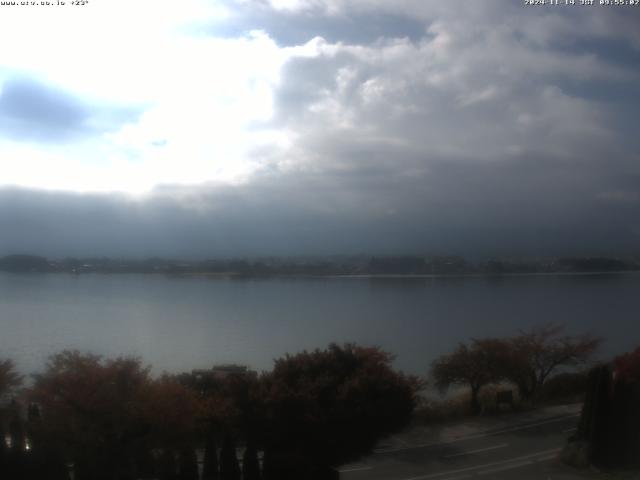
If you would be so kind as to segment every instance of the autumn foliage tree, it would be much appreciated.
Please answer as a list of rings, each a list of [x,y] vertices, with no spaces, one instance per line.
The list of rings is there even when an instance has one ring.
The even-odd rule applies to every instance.
[[[98,356],[72,351],[66,351],[51,357],[43,373],[35,376],[34,385],[30,392],[30,399],[40,405],[42,410],[42,422],[38,437],[43,444],[63,446],[65,456],[76,464],[76,478],[114,479],[120,477],[124,470],[128,470],[134,442],[148,433],[148,426],[143,417],[143,398],[150,381],[148,368],[143,367],[138,360],[125,358],[104,361]],[[35,448],[45,448],[45,445],[36,445]]]
[[[640,346],[633,351],[619,356],[614,361],[615,372],[618,377],[630,383],[636,382],[640,382]]]
[[[370,451],[379,439],[404,427],[410,419],[417,400],[418,379],[394,371],[391,365],[392,356],[378,348],[369,348],[348,344],[341,346],[332,343],[328,349],[289,355],[276,361],[273,371],[262,379],[268,419],[265,442],[265,462],[280,470],[281,478],[288,478],[280,466],[273,465],[288,461],[321,469],[351,461]]]
[[[203,436],[208,437],[215,431],[220,432],[216,439],[220,443],[227,434],[241,435],[245,441],[249,441],[263,429],[264,405],[258,373],[237,365],[228,365],[176,375],[175,380],[191,391],[197,398],[199,403],[198,412],[198,418]]]
[[[0,360],[0,477],[9,476],[16,476],[20,474],[19,467],[23,457],[23,447],[25,444],[25,432],[20,418],[18,405],[15,400],[7,401],[10,397],[22,383],[23,377],[17,373],[14,363],[7,358],[6,360]],[[11,448],[5,443],[5,436],[8,434],[11,441]]]
[[[564,368],[575,367],[584,364],[590,359],[601,343],[601,339],[589,334],[574,336],[564,335],[562,326],[550,324],[536,327],[513,337],[473,339],[469,345],[460,344],[454,352],[440,357],[432,364],[431,373],[437,387],[443,390],[454,384],[470,386],[471,392],[471,411],[475,413],[480,411],[479,395],[481,388],[487,385],[505,381],[511,382],[517,387],[521,400],[533,400],[541,388],[554,372]]]
[[[497,382],[504,378],[503,363],[510,352],[508,343],[500,339],[473,339],[470,345],[460,343],[455,351],[450,354],[444,355],[435,360],[432,365],[431,373],[437,387],[443,391],[453,385],[462,385],[470,387],[471,394],[470,401],[470,410],[474,413],[479,413],[481,409],[479,398],[481,388],[489,384]]]
[[[585,364],[595,353],[602,341],[601,339],[590,334],[586,334],[574,336],[564,335],[564,326],[553,324],[546,324],[521,333],[510,340],[511,348],[511,353],[504,364],[505,370],[505,376],[517,386],[521,398],[528,400],[534,398],[551,374],[561,368],[574,367]]]
[[[13,361],[9,359],[0,360],[0,397],[10,393],[22,384],[23,377],[17,373]]]
[[[149,382],[141,398],[143,408],[142,419],[148,426],[148,435],[145,441],[155,449],[164,448],[169,448],[177,451],[196,447],[198,427],[198,414],[200,407],[200,403],[193,391],[186,387],[173,376],[166,374]]]
[[[4,397],[9,395],[18,387],[22,384],[23,377],[17,373],[14,363],[8,359],[0,360],[0,401],[2,401]],[[4,458],[4,451],[6,450],[6,446],[4,442],[5,431],[5,427],[4,423],[9,419],[3,417],[6,417],[10,415],[9,408],[6,412],[0,407],[0,465],[2,462],[2,458]]]
[[[44,372],[34,377],[34,384],[29,393],[29,399],[41,406],[42,418],[35,437],[40,441],[33,448],[56,448],[70,461],[74,461],[77,479],[107,480],[127,478],[135,471],[136,459],[141,457],[141,450],[162,445],[177,448],[186,444],[191,434],[193,404],[190,392],[178,383],[165,378],[153,380],[148,369],[136,358],[103,359],[99,356],[72,351],[66,351],[50,357]]]

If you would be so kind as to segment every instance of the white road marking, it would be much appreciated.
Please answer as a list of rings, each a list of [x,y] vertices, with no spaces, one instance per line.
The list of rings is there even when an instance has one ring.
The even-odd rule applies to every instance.
[[[552,460],[557,458],[557,453],[552,453],[554,454],[547,455],[529,460],[514,463],[492,469],[479,471],[478,474],[481,475],[490,474],[531,465],[542,462]]]
[[[400,447],[374,450],[374,454],[382,454],[408,450],[417,449],[449,444],[463,441],[494,436],[499,434],[528,429],[538,426],[567,420],[567,419],[580,416],[581,415],[578,413],[539,422],[511,427],[507,427],[503,429],[484,433],[455,438],[447,441],[418,444],[406,447]]]
[[[484,448],[480,449],[472,450],[458,453],[444,456],[441,458],[451,458],[469,455],[502,448],[504,448],[510,445],[507,443],[504,444],[498,445]]]
[[[502,471],[506,471],[512,469],[519,468],[524,466],[531,465],[533,462],[529,460],[513,463],[503,466],[490,469],[482,470],[478,472],[479,475],[483,475],[497,473]]]
[[[485,469],[489,467],[496,467],[510,465],[508,464],[522,463],[527,464],[537,457],[548,459],[553,458],[561,449],[557,448],[555,449],[546,450],[501,461],[472,466],[459,469],[446,471],[409,478],[403,480],[423,480],[461,473],[474,471],[480,469]]]
[[[552,460],[558,458],[557,452],[555,453],[541,457],[534,459],[534,463],[537,462],[542,462]]]
[[[340,474],[341,473],[345,473],[359,471],[370,470],[373,468],[370,466],[363,466],[361,467],[355,467],[343,469],[339,469]]]

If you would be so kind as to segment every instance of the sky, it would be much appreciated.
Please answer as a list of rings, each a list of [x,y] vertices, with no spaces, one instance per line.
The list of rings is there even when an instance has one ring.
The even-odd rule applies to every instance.
[[[0,255],[27,252],[49,256],[204,257],[325,254],[456,254],[468,256],[621,255],[640,254],[640,6],[525,5],[523,1],[448,2],[419,0],[90,0],[84,5],[58,4],[0,6]]]

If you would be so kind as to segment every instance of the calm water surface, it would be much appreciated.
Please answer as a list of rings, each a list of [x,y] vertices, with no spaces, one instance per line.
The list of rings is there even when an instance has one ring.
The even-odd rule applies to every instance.
[[[271,368],[274,357],[323,346],[329,343],[350,341],[379,346],[397,355],[396,366],[412,373],[425,374],[432,359],[471,337],[513,334],[523,328],[549,321],[564,323],[573,334],[589,331],[606,337],[603,357],[640,345],[640,274],[601,275],[390,279],[354,278],[296,278],[246,279],[133,275],[0,274],[0,358],[12,357],[24,372],[38,371],[49,354],[71,347],[107,355],[134,354],[160,370],[177,371],[210,366],[217,363],[243,363],[259,370]]]

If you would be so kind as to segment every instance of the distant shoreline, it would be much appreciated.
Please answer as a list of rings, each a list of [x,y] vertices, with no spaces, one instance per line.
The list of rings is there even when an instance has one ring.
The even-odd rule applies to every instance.
[[[479,262],[472,262],[457,256],[432,257],[422,256],[365,256],[299,257],[276,257],[228,259],[184,260],[153,258],[134,260],[129,259],[93,258],[69,258],[53,260],[44,257],[26,254],[19,254],[0,257],[0,271],[15,272],[87,274],[85,273],[134,273],[221,277],[273,277],[416,278],[467,277],[491,277],[545,275],[601,275],[640,271],[640,257],[615,258],[603,257],[571,257],[547,259],[490,259]]]
[[[311,274],[295,273],[249,274],[237,272],[195,272],[181,273],[159,272],[121,271],[83,271],[79,272],[63,271],[14,271],[0,270],[0,274],[27,275],[37,275],[41,274],[81,276],[92,275],[141,275],[192,278],[220,278],[253,279],[297,278],[318,279],[371,279],[392,280],[413,279],[417,280],[422,279],[490,278],[559,277],[577,277],[620,275],[630,275],[639,274],[640,270],[602,271],[584,272],[538,272],[516,273],[478,273],[456,274]]]

